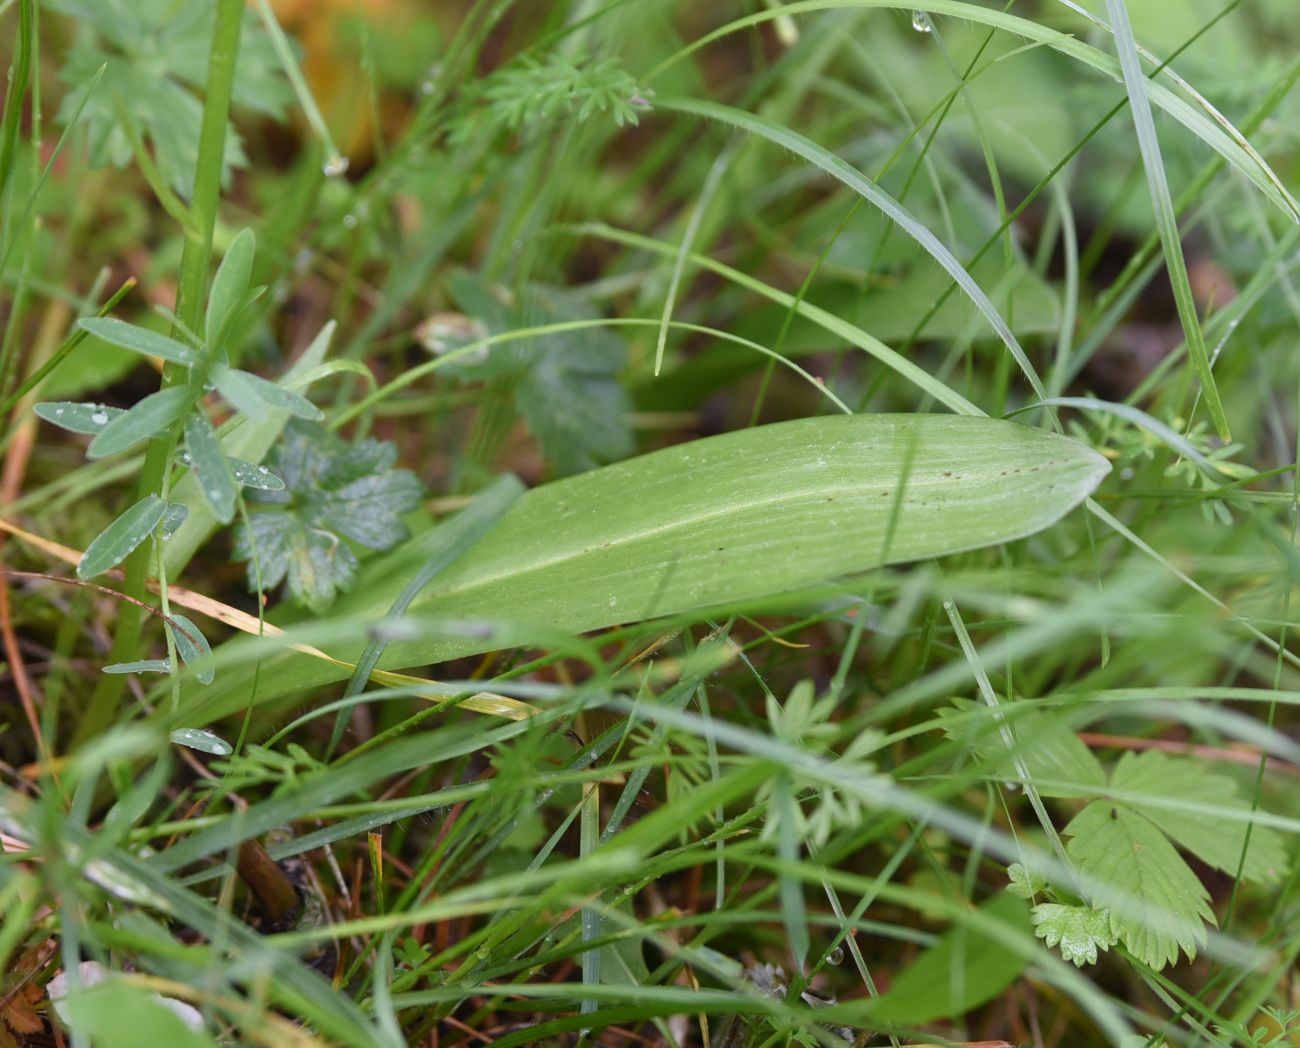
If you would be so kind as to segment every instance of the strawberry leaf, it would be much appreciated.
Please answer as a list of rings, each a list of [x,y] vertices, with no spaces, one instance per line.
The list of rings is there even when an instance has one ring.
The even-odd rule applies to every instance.
[[[1059,946],[1063,958],[1079,967],[1098,962],[1098,949],[1107,950],[1118,941],[1108,912],[1089,907],[1044,903],[1034,907],[1031,913],[1036,935],[1044,939],[1049,947]]]
[[[1162,832],[1150,820],[1122,805],[1104,800],[1091,803],[1066,826],[1065,833],[1071,836],[1067,853],[1094,890],[1094,903],[1110,910],[1111,931],[1139,960],[1158,970],[1177,961],[1180,949],[1192,960],[1205,937],[1203,922],[1216,923],[1207,890]]]

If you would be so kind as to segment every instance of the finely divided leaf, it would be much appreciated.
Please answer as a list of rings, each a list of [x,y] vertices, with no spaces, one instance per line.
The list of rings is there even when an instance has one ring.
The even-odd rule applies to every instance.
[[[1234,875],[1240,862],[1249,821],[1206,813],[1205,808],[1236,808],[1244,815],[1250,811],[1249,803],[1240,796],[1235,781],[1187,758],[1176,759],[1154,750],[1141,754],[1125,753],[1112,773],[1111,786],[1116,793],[1127,794],[1122,803],[1145,816],[1179,845],[1208,865]],[[1247,878],[1265,882],[1276,881],[1290,865],[1281,835],[1272,827],[1257,825],[1252,829],[1243,872]],[[1151,798],[1150,804],[1137,798]]]
[[[103,573],[122,561],[144,542],[163,519],[168,505],[155,496],[149,495],[124,512],[93,540],[84,552],[76,570],[78,578],[87,579]]]
[[[1110,910],[1111,928],[1125,947],[1144,963],[1157,970],[1177,961],[1180,948],[1192,960],[1205,937],[1203,922],[1216,923],[1207,890],[1159,829],[1143,816],[1109,801],[1093,801],[1064,830],[1071,838],[1067,853],[1085,878],[1096,905]]]
[[[147,356],[155,356],[177,364],[192,366],[198,358],[193,349],[161,333],[109,317],[92,317],[79,320],[77,325],[87,332],[105,341]]]
[[[1059,946],[1064,959],[1079,967],[1097,962],[1098,949],[1107,950],[1118,941],[1107,912],[1089,907],[1044,903],[1034,907],[1031,913],[1036,935],[1044,939],[1049,947]]]
[[[102,458],[122,451],[165,430],[183,414],[194,398],[194,392],[186,386],[172,386],[145,397],[124,413],[113,418],[87,448],[87,458]]]

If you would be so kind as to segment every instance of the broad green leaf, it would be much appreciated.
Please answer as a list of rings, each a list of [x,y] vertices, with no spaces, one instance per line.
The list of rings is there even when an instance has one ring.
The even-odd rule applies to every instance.
[[[83,554],[75,572],[79,578],[86,579],[103,573],[122,561],[147,539],[162,520],[167,510],[167,503],[150,494],[119,516],[92,541]]]
[[[87,450],[87,456],[92,459],[105,457],[122,451],[165,430],[183,414],[193,400],[194,393],[189,387],[178,385],[163,389],[144,398],[123,414],[114,417],[91,443]]]
[[[213,680],[213,669],[203,662],[211,655],[211,649],[201,630],[188,617],[172,611],[171,618],[175,625],[168,624],[168,628],[178,653],[185,664],[192,667],[197,665],[196,676],[205,685]]]
[[[1106,911],[1083,906],[1042,903],[1032,908],[1031,915],[1036,935],[1044,939],[1049,947],[1059,946],[1063,958],[1079,967],[1097,962],[1099,948],[1104,951],[1117,942],[1117,937],[1112,929],[1110,916]]]
[[[1111,801],[1096,801],[1086,807],[1067,826],[1064,832],[1072,837],[1066,851],[1093,890],[1094,904],[1110,910],[1111,928],[1125,947],[1144,963],[1158,970],[1177,961],[1180,949],[1194,960],[1198,943],[1205,942],[1204,922],[1216,923],[1207,890],[1159,829],[1143,816]]]
[[[218,345],[229,321],[242,304],[248,291],[255,251],[255,238],[251,229],[243,229],[231,242],[213,280],[206,312],[204,336],[209,346]]]
[[[189,366],[197,362],[197,354],[193,349],[164,334],[110,317],[92,317],[78,320],[79,327],[102,340],[147,356],[155,356],[174,363]]]
[[[1022,943],[1029,938],[1030,921],[1027,908],[1021,900],[1001,892],[979,907],[979,916],[1002,927],[1002,937],[991,934],[989,929],[973,924],[960,924],[947,932],[893,980],[889,990],[866,1006],[870,1019],[903,1025],[915,1025],[964,1014],[995,997],[1020,974],[1028,960]],[[1013,948],[1016,941],[1022,944],[1020,949]]]
[[[224,524],[233,520],[235,501],[238,491],[228,460],[221,450],[215,432],[201,409],[192,413],[185,426],[185,443],[190,463],[198,475],[203,493],[216,518]]]
[[[233,458],[233,467],[240,482],[250,486],[240,475],[243,464],[256,465],[257,474],[261,477],[261,462],[291,416],[288,412],[276,408],[252,417],[238,416],[219,433],[222,450]],[[175,487],[170,498],[189,507],[190,513],[185,523],[167,544],[165,558],[168,575],[174,577],[182,571],[195,551],[212,532],[218,523],[201,491],[196,474],[186,474]],[[332,321],[325,325],[284,378],[287,383],[315,368],[328,351],[335,327]],[[284,486],[277,476],[277,483],[266,486],[266,490],[279,490]]]
[[[538,623],[573,635],[614,625],[768,598],[888,564],[939,556],[1021,538],[1053,524],[1091,492],[1110,468],[1102,457],[1070,439],[1000,420],[940,415],[830,416],[776,424],[683,444],[534,489],[518,501],[483,540],[447,568],[411,606],[409,614]],[[418,566],[406,546],[367,565],[367,584],[337,606],[338,612],[380,620]],[[463,636],[405,638],[391,641],[381,666],[396,667],[428,664],[492,648],[491,638]],[[257,692],[264,699],[346,675],[348,670],[293,654],[266,661]],[[248,678],[231,672],[242,698],[214,699],[210,709],[246,701]],[[330,653],[355,663],[365,640]]]
[[[67,402],[44,402],[34,405],[34,411],[39,417],[69,431],[94,435],[98,434],[114,419],[124,414],[125,410],[104,405]]]
[[[1233,780],[1187,758],[1173,758],[1155,750],[1141,754],[1125,753],[1116,765],[1111,780],[1111,789],[1121,796],[1123,804],[1146,817],[1179,845],[1210,866],[1235,875],[1242,855],[1248,822],[1206,812],[1205,808],[1236,808],[1244,814],[1250,812],[1249,802],[1241,797]],[[1247,878],[1265,882],[1276,881],[1290,867],[1285,846],[1280,833],[1272,827],[1257,825],[1252,829],[1243,872]],[[1150,797],[1153,803],[1143,803],[1142,797]],[[1167,806],[1160,801],[1169,802],[1179,807]]]
[[[255,419],[268,409],[282,409],[300,418],[315,420],[323,418],[323,413],[302,396],[251,373],[226,367],[214,368],[214,383],[224,398],[244,414]]]

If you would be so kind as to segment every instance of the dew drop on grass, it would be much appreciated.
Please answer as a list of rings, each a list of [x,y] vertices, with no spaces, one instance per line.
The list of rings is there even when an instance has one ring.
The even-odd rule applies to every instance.
[[[346,174],[349,167],[349,161],[348,157],[342,154],[335,154],[327,160],[322,169],[325,177],[338,177]]]
[[[356,215],[350,213],[345,215],[342,221],[346,229],[355,229],[359,223]]]
[[[92,423],[99,425],[105,425],[108,421],[108,415],[102,411],[95,411],[91,416]]]
[[[931,33],[933,29],[933,25],[927,12],[915,9],[912,13],[912,27],[917,32],[926,34]]]
[[[421,83],[420,89],[421,93],[426,96],[432,95],[434,90],[434,84],[432,80],[426,80]]]
[[[842,948],[836,947],[827,955],[827,963],[833,966],[838,966],[843,962],[844,954]]]

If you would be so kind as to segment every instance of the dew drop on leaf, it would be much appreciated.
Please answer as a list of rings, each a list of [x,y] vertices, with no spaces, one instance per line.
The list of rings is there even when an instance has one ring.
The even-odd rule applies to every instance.
[[[323,173],[326,177],[338,177],[346,174],[349,167],[349,159],[345,155],[336,153],[327,160],[322,169]]]
[[[928,14],[925,11],[917,10],[912,11],[912,27],[916,32],[926,34],[931,33],[933,29],[933,25]]]

